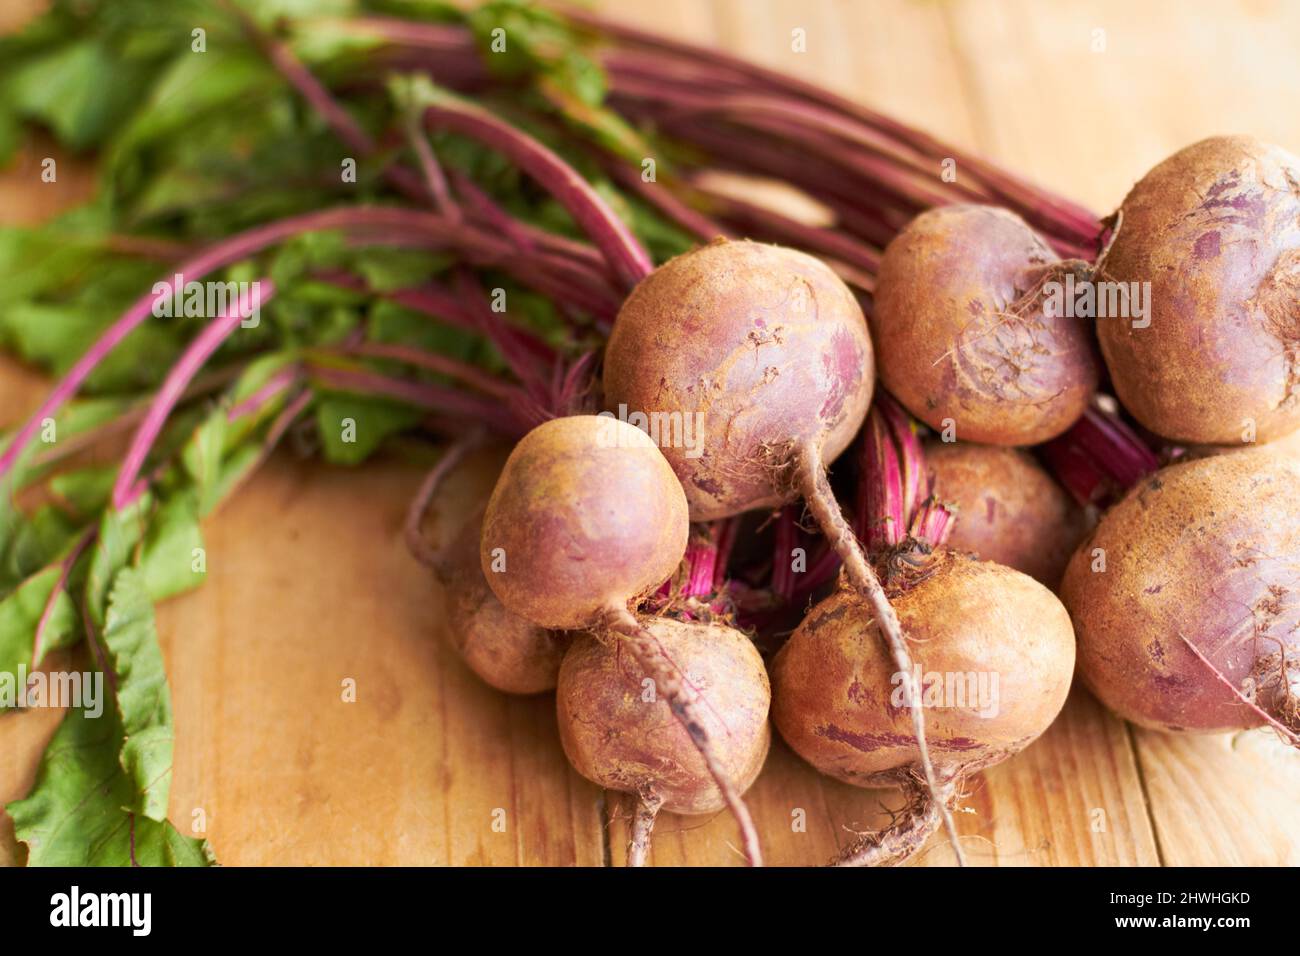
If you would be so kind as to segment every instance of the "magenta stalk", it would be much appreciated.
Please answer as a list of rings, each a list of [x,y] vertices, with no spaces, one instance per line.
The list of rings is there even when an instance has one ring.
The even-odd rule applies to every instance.
[[[168,374],[137,431],[127,452],[114,487],[112,499],[114,508],[120,511],[129,506],[144,491],[145,483],[137,479],[147,457],[171,412],[189,384],[204,364],[234,330],[257,309],[275,295],[275,285],[270,279],[261,279],[253,284],[253,288],[242,294],[235,306],[216,316],[191,343]]]
[[[531,137],[478,106],[447,94],[442,102],[426,108],[426,122],[472,138],[503,153],[552,194],[604,254],[614,270],[630,288],[653,270],[653,262],[636,237],[582,176],[551,150]]]

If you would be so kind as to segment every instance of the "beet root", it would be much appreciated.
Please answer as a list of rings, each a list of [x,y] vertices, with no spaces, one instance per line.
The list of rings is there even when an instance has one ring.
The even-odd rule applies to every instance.
[[[1127,283],[1150,283],[1150,312],[1139,328],[1126,319],[1097,319],[1097,335],[1119,399],[1144,426],[1169,440],[1206,444],[1241,444],[1252,424],[1257,441],[1267,442],[1300,426],[1300,159],[1285,150],[1242,135],[1204,139],[1162,161],[1136,184],[1122,203],[1115,238],[1100,267],[1102,279]]]
[[[669,702],[657,692],[657,684],[631,655],[620,653],[620,645],[585,635],[578,637],[563,659],[557,691],[557,710],[562,745],[571,763],[582,775],[600,786],[636,795],[640,801],[629,853],[633,863],[644,858],[655,813],[661,808],[680,814],[706,814],[725,808],[725,800],[688,731],[676,720]],[[768,716],[771,694],[763,661],[746,635],[727,626],[660,618],[645,620],[645,627],[687,677],[704,703],[698,712],[725,772],[742,793],[753,783],[762,768],[770,743]]]
[[[541,626],[556,629],[584,629],[602,620],[612,606],[625,608],[645,596],[673,574],[685,552],[689,531],[686,498],[671,468],[649,437],[631,425],[595,415],[552,419],[529,432],[511,452],[487,506],[481,542],[481,561],[485,578],[505,607]]]
[[[1048,314],[1045,282],[1062,279],[1076,265],[1065,263],[1015,214],[998,208],[956,204],[924,212],[891,241],[883,257],[877,282],[871,327],[883,384],[918,418],[939,432],[951,426],[959,440],[1001,445],[1034,445],[1063,433],[1084,411],[1098,381],[1097,362],[1086,321]]]
[[[574,416],[547,421],[527,434],[513,450],[487,505],[479,556],[490,587],[507,609],[545,628],[593,631],[626,647],[655,683],[656,691],[685,730],[741,828],[747,858],[755,865],[762,865],[757,831],[712,737],[702,710],[708,703],[649,627],[630,610],[673,574],[684,557],[689,534],[688,505],[680,483],[652,440],[637,428],[611,417]]]
[[[1300,525],[1294,510],[1295,489],[1300,488],[1300,463],[1269,452],[1266,448],[1213,457],[1165,468],[1130,491],[1105,517],[1072,558],[1062,584],[1062,597],[1073,618],[1079,641],[1079,674],[1098,698],[1116,714],[1142,726],[1168,731],[1221,732],[1272,724],[1295,735],[1300,729]]]
[[[939,552],[911,584],[891,595],[909,642],[927,721],[927,737],[941,793],[950,797],[962,775],[988,767],[1023,749],[1046,729],[1062,708],[1071,683],[1075,651],[1070,619],[1060,601],[1038,582],[1016,571],[951,552]],[[940,822],[935,796],[918,793],[919,749],[903,699],[905,679],[880,641],[872,612],[852,593],[842,589],[814,606],[771,665],[774,723],[787,744],[819,771],[857,786],[905,785],[912,814],[887,832],[888,845],[880,846],[880,837],[867,837],[850,850],[842,862],[893,862],[918,846]]]
[[[971,552],[983,559],[1026,573],[1051,589],[1057,586],[1074,549],[1087,529],[1085,513],[1031,455],[1018,449],[962,443],[932,441],[925,444],[925,460],[932,479],[932,495],[957,512],[946,544],[954,550]]]
[[[561,662],[570,641],[569,633],[543,628],[506,609],[491,590],[481,568],[479,556],[482,516],[481,510],[465,527],[448,550],[448,559],[438,573],[447,598],[448,633],[456,650],[478,677],[494,688],[511,694],[535,694],[555,689]]]
[[[487,492],[478,493],[498,478],[509,449],[485,442],[479,435],[453,443],[429,474],[410,507],[405,530],[408,546],[413,556],[432,571],[445,594],[445,634],[462,659],[479,678],[497,690],[515,694],[534,694],[554,689],[569,636],[563,632],[546,630],[505,609],[489,588],[479,561],[479,542]],[[468,509],[469,517],[456,521]]]
[[[666,262],[637,286],[619,312],[606,350],[604,382],[607,406],[620,416],[642,415],[684,485],[694,521],[715,520],[802,497],[844,564],[845,575],[882,621],[882,634],[902,671],[912,668],[894,612],[834,496],[826,475],[827,463],[844,450],[865,419],[875,381],[871,343],[862,312],[850,290],[829,267],[808,255],[775,246],[718,240]],[[937,790],[924,741],[924,715],[919,707],[909,707],[928,785]],[[681,430],[663,438],[664,422],[680,422]]]
[[[872,347],[862,312],[848,287],[822,262],[801,252],[753,242],[719,240],[672,259],[640,283],[622,306],[606,348],[604,382],[607,408],[619,415],[642,414],[659,432],[659,445],[685,488],[693,521],[710,521],[790,501],[794,491],[781,474],[793,455],[813,447],[827,463],[844,451],[863,422],[874,384]]]

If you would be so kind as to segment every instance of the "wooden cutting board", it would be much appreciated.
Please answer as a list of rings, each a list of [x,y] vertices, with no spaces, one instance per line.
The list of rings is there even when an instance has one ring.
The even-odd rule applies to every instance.
[[[551,697],[509,698],[483,687],[449,651],[441,633],[443,595],[404,551],[400,523],[420,476],[413,467],[385,460],[352,472],[300,462],[283,453],[205,527],[209,573],[205,587],[160,609],[160,626],[175,703],[177,739],[171,816],[184,830],[200,811],[217,854],[226,864],[622,864],[627,807],[570,771],[558,746]],[[640,25],[731,50],[828,85],[962,146],[982,152],[1104,212],[1116,205],[1134,179],[1165,154],[1206,134],[1245,131],[1300,149],[1300,113],[1278,107],[1277,91],[1300,89],[1300,7],[1282,2],[956,2],[796,0],[609,0],[600,6]],[[973,779],[958,819],[972,862],[999,865],[1300,864],[1300,757],[1261,732],[1223,737],[1176,737],[1132,729],[1077,688],[1057,723],[1023,754]],[[798,865],[823,863],[859,829],[879,826],[898,799],[888,791],[862,791],[821,778],[778,743],[749,798],[771,863]],[[39,159],[51,151],[38,139],[0,180],[0,222],[33,221],[86,195],[88,167],[62,159],[58,184],[39,183]],[[656,865],[740,863],[731,820],[666,817],[656,829]],[[0,719],[0,802],[25,794],[59,714],[32,712]],[[34,374],[0,364],[0,420],[11,422],[31,408],[45,386]],[[22,861],[8,819],[0,812],[0,862]],[[451,492],[444,512],[453,517],[482,489],[469,480]],[[916,863],[951,863],[947,847],[935,839]],[[6,8],[0,29],[21,22],[21,3]],[[807,53],[791,51],[795,29],[805,30]],[[344,701],[344,681],[355,681],[356,700]]]

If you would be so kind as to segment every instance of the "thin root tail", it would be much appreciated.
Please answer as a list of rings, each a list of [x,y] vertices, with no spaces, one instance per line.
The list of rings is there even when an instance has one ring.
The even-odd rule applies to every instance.
[[[918,698],[918,690],[913,683],[913,666],[896,612],[890,603],[878,577],[869,564],[862,546],[842,512],[827,478],[820,452],[814,445],[801,451],[796,470],[799,479],[799,489],[823,532],[843,562],[844,572],[850,584],[871,609],[888,646],[897,672],[901,675],[907,690],[907,703],[919,753],[919,761],[932,803],[940,817],[959,865],[965,866],[965,859],[945,790],[934,770],[926,741],[923,710]]]
[[[718,757],[699,711],[700,697],[686,680],[658,640],[625,606],[609,608],[605,616],[604,629],[624,640],[645,672],[654,682],[658,693],[668,704],[675,717],[686,730],[719,789],[727,806],[740,827],[744,853],[750,866],[762,866],[762,857],[758,834],[747,807],[739,791]]]

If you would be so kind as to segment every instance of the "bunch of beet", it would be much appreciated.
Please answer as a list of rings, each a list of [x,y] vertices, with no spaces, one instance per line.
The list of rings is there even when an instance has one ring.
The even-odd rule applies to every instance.
[[[1282,437],[1298,423],[1300,166],[1284,152],[1240,138],[1201,143],[1157,166],[1109,221],[1095,260],[1063,259],[1016,214],[995,207],[952,205],[922,214],[890,243],[880,262],[868,324],[853,292],[818,259],[774,245],[717,239],[642,276],[617,314],[603,360],[603,416],[560,417],[530,432],[510,455],[484,514],[466,524],[459,571],[444,561],[466,661],[488,681],[510,691],[556,690],[561,737],[572,764],[592,781],[637,797],[628,860],[644,863],[656,812],[735,812],[749,862],[761,861],[757,833],[742,800],[768,750],[767,710],[789,746],[821,772],[856,785],[901,787],[907,802],[890,827],[858,839],[836,862],[880,865],[903,861],[943,824],[962,858],[951,816],[965,778],[1021,750],[1045,731],[1063,705],[1076,664],[1087,685],[1119,715],[1158,729],[1211,731],[1269,725],[1293,739],[1300,730],[1299,535],[1285,508],[1300,478],[1295,461],[1275,452],[1207,456],[1204,445]],[[823,574],[799,594],[815,600],[766,669],[729,597],[703,606],[651,600],[691,571],[690,528],[801,502],[827,542]],[[1146,317],[1061,310],[1060,289],[1143,281],[1154,282]],[[826,468],[856,441],[853,514],[838,504]],[[628,416],[678,425],[676,443],[626,424]],[[957,679],[996,690],[996,703],[951,695]],[[500,677],[500,660],[513,654],[528,678]],[[463,561],[481,524],[476,568]],[[1104,375],[1121,403],[1096,396]]]
[[[394,302],[441,317],[492,346],[503,372],[398,343],[348,342],[349,354],[411,365],[443,377],[436,383],[307,363],[279,384],[305,387],[269,431],[269,450],[312,399],[306,381],[416,405],[457,436],[413,502],[406,539],[446,589],[448,633],[464,663],[489,685],[511,694],[554,692],[563,750],[581,775],[636,799],[627,859],[645,864],[657,813],[732,813],[748,863],[762,863],[761,836],[743,800],[769,753],[772,723],[791,748],[820,772],[855,785],[899,787],[906,802],[889,827],[857,839],[835,862],[850,865],[902,863],[941,827],[964,862],[953,815],[968,777],[1028,747],[1062,710],[1074,672],[1121,717],[1169,732],[1267,728],[1300,743],[1300,527],[1290,509],[1300,472],[1292,446],[1300,432],[1300,159],[1249,137],[1209,138],[1159,163],[1105,221],[901,124],[801,82],[719,54],[569,12],[600,39],[608,102],[569,101],[540,66],[539,97],[519,96],[525,78],[488,69],[468,25],[367,16],[330,24],[380,55],[339,87],[343,98],[398,65],[440,85],[412,84],[402,127],[373,137],[281,39],[240,18],[258,47],[343,143],[374,166],[392,204],[342,206],[258,224],[188,257],[175,271],[195,280],[315,230],[448,256],[450,280],[394,293]],[[144,466],[196,375],[238,325],[239,310],[215,318],[187,348],[145,410],[111,494],[114,508],[129,506],[157,477]],[[442,170],[427,133],[467,138],[517,167],[569,217],[573,236],[515,218],[460,169]],[[151,312],[149,295],[113,322],[0,454],[0,480],[13,471],[44,423]],[[569,151],[702,244],[657,266],[627,220],[559,153]],[[708,188],[706,173],[720,170],[784,181],[827,209],[834,222],[815,227]],[[569,338],[557,347],[488,307],[476,273],[498,271],[555,305]],[[642,179],[639,131],[652,129],[686,148],[660,181]],[[453,483],[491,489],[447,528],[438,492]],[[516,126],[484,106],[495,95],[527,117]],[[948,156],[960,160],[960,183],[935,176]],[[348,290],[357,278],[326,271],[319,281]],[[604,336],[601,360],[574,353]],[[429,539],[425,511],[440,513],[438,541]],[[554,150],[525,129],[547,129]]]
[[[816,767],[859,783],[904,785],[917,794],[917,820],[878,836],[883,851],[849,853],[845,862],[889,862],[909,855],[940,820],[955,834],[949,812],[962,776],[1014,753],[1043,731],[1063,702],[1074,660],[1068,617],[1051,593],[1024,574],[943,548],[957,504],[945,509],[926,496],[925,521],[904,533],[920,503],[910,483],[905,506],[899,467],[861,476],[862,486],[901,504],[886,538],[854,528],[835,499],[825,470],[861,430],[875,386],[872,346],[862,311],[844,283],[815,258],[779,247],[719,240],[661,266],[636,286],[614,324],[604,362],[604,402],[613,409],[691,417],[698,443],[656,443],[614,415],[558,417],[528,433],[508,458],[481,521],[480,572],[459,577],[475,611],[460,622],[471,638],[488,612],[525,662],[560,643],[538,635],[579,631],[559,667],[557,698],[562,741],[573,765],[591,780],[639,799],[628,859],[643,862],[655,812],[703,813],[729,806],[741,823],[747,857],[759,862],[758,838],[740,795],[755,779],[767,750],[769,701],[785,738]],[[690,521],[716,521],[802,499],[843,563],[842,584],[811,612],[774,663],[775,699],[754,644],[727,619],[645,607],[686,556]],[[989,550],[1048,576],[1060,570],[1039,560],[1037,547],[1075,520],[1072,505],[1030,458],[992,448],[1002,498],[971,536]],[[1007,678],[1010,706],[983,726],[974,703],[962,715],[943,714],[933,751],[928,744],[921,684],[910,681],[913,671],[958,665]],[[893,438],[868,432],[867,449],[901,441],[902,470],[915,479],[924,469],[920,439],[902,411],[888,402]],[[853,654],[841,667],[828,664],[829,622],[834,620]],[[955,632],[931,621],[948,600],[969,605]],[[459,646],[474,670],[503,687],[474,657],[475,641],[461,636]],[[971,492],[958,466],[943,482],[956,499]],[[816,741],[858,755],[860,766],[822,753]],[[855,719],[835,718],[836,700],[859,712]],[[963,446],[957,457],[981,458],[982,448]],[[891,742],[869,755],[871,739]]]
[[[453,637],[467,664],[492,685],[517,693],[556,689],[561,736],[570,761],[589,779],[637,797],[629,860],[644,863],[657,812],[733,812],[749,862],[761,862],[760,838],[742,798],[768,752],[768,710],[790,746],[821,771],[857,784],[901,786],[908,802],[892,826],[849,847],[841,863],[892,863],[906,858],[941,824],[962,860],[951,812],[965,777],[1022,749],[1044,731],[1063,704],[1075,663],[1092,691],[1124,717],[1172,731],[1270,726],[1294,741],[1300,731],[1296,535],[1286,507],[1297,466],[1281,452],[1220,453],[1285,438],[1300,428],[1300,159],[1245,136],[1196,143],[1155,167],[1104,222],[968,156],[966,183],[925,187],[939,144],[854,104],[747,64],[578,15],[606,35],[612,106],[633,122],[656,125],[723,167],[785,180],[831,208],[837,225],[813,229],[675,176],[650,189],[615,156],[603,157],[614,179],[706,243],[657,267],[621,218],[557,154],[475,104],[441,94],[424,109],[425,122],[495,147],[549,191],[591,241],[612,282],[591,282],[592,261],[554,243],[528,279],[546,294],[565,299],[571,286],[549,272],[583,279],[580,303],[610,329],[598,378],[544,396],[507,335],[484,324],[528,392],[533,426],[507,456],[490,498],[443,549],[428,553],[414,519],[409,537],[448,586]],[[795,587],[784,567],[800,534],[783,523],[766,564],[733,542],[742,514],[804,509],[821,540],[817,559]],[[449,55],[444,81],[470,92],[490,84],[456,28],[419,28],[391,19],[366,25],[400,51],[437,42]],[[770,619],[751,611],[783,603],[804,616],[766,668],[750,636]],[[939,693],[931,676],[974,675],[998,686],[996,707]],[[305,70],[286,73],[346,139],[355,130]],[[827,471],[856,441],[857,451],[836,478],[857,491],[846,514]],[[435,160],[425,150],[422,169],[443,213],[449,208]],[[792,164],[781,156],[813,139],[820,154]],[[715,108],[703,107],[694,87],[724,90]],[[429,479],[431,489],[462,453],[455,450]],[[786,246],[715,237],[753,234]]]

